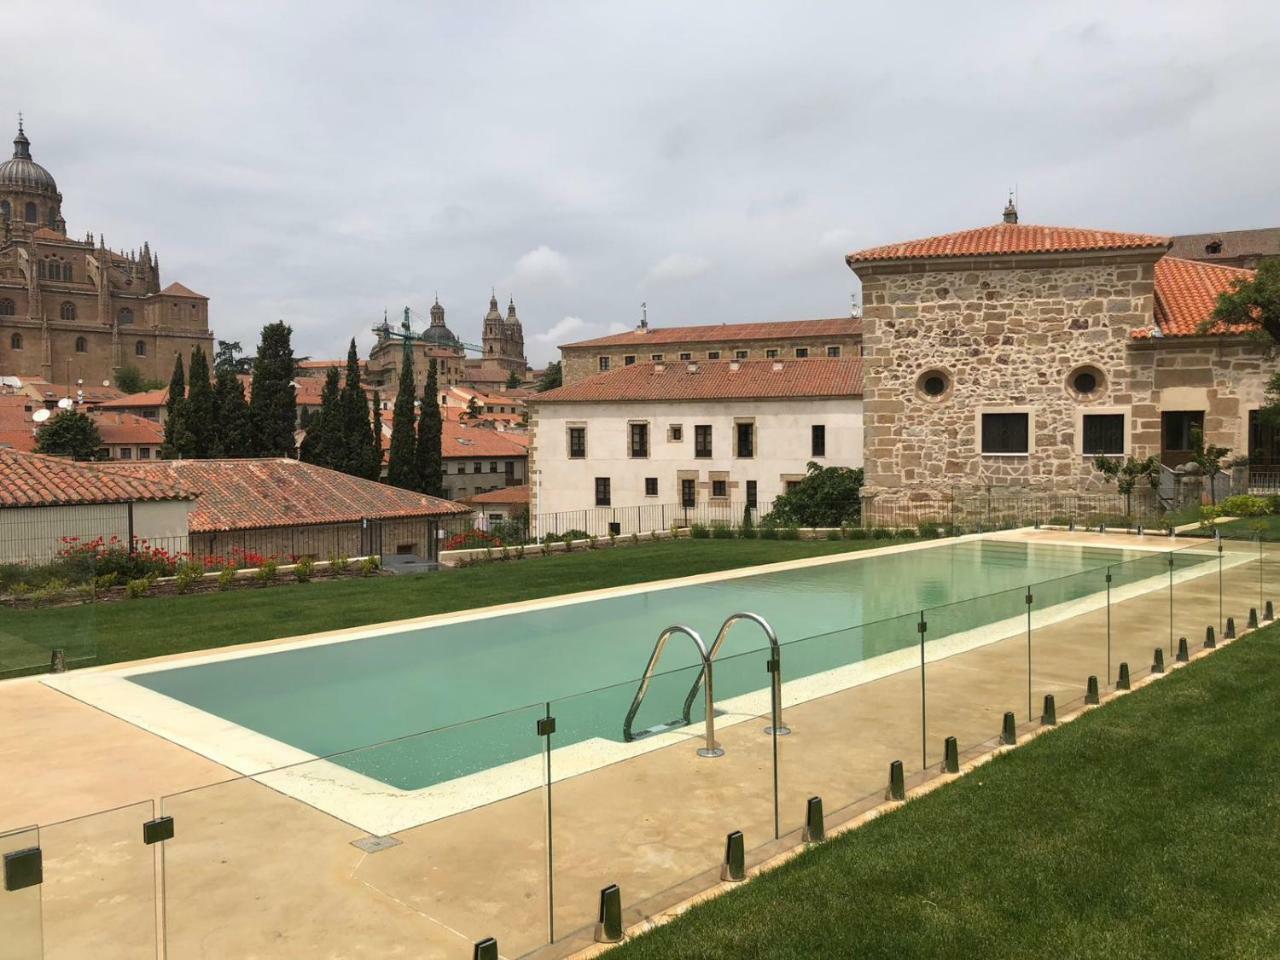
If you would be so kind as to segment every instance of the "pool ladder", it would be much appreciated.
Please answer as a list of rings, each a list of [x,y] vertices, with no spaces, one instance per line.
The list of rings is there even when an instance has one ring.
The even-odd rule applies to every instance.
[[[681,718],[661,725],[651,732],[690,724],[693,704],[699,688],[703,687],[705,711],[705,744],[697,751],[699,756],[710,758],[724,756],[724,749],[715,741],[713,664],[732,626],[741,621],[753,621],[763,630],[769,642],[771,655],[766,667],[770,674],[771,724],[764,729],[765,734],[782,736],[791,733],[781,719],[781,664],[780,645],[775,631],[762,616],[748,612],[738,612],[727,618],[721,626],[709,651],[698,633],[690,627],[678,624],[667,627],[658,638],[624,722],[623,733],[626,743],[638,739],[631,728],[648,689],[653,675],[670,637],[678,633],[688,636],[696,646],[702,666],[684,702]]]

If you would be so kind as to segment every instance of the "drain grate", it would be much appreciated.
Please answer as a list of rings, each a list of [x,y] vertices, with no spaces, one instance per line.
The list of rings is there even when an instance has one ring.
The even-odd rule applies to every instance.
[[[370,836],[353,841],[351,845],[367,853],[375,853],[401,845],[402,841],[392,836],[384,836],[378,837]]]

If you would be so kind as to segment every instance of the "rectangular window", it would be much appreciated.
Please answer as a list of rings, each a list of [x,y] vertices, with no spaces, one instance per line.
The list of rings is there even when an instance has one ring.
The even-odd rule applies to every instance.
[[[707,360],[719,360],[721,355],[720,351],[716,350],[717,351],[708,351],[707,356]]]
[[[841,355],[841,347],[837,345],[830,345],[826,347],[826,356],[829,358],[839,358]]]
[[[498,461],[490,461],[489,468],[489,473],[498,473]]]
[[[711,494],[712,498],[721,499],[727,498],[727,481],[720,479],[715,479],[711,481]]]
[[[151,459],[151,448],[147,447],[142,447],[139,451],[139,459]]]
[[[655,353],[650,356],[651,361],[655,362],[659,362],[663,361],[664,355],[661,353]]]
[[[607,372],[610,368],[610,358],[607,356],[600,356],[598,359],[598,368],[600,372]]]
[[[595,506],[611,506],[610,478],[604,477],[597,477],[595,480]]]
[[[737,458],[754,458],[754,423],[735,423]]]
[[[586,427],[568,427],[568,444],[569,450],[568,455],[570,459],[584,459],[586,456]]]
[[[795,358],[806,358],[810,355],[807,347],[796,347],[795,350]]]
[[[1170,411],[1161,413],[1162,423],[1162,443],[1161,460],[1164,465],[1173,468],[1191,460],[1194,444],[1194,434],[1199,433],[1203,436],[1204,424],[1204,411]]]
[[[754,509],[758,506],[757,497],[757,481],[750,480],[746,482],[746,507]]]
[[[625,355],[623,359],[626,366],[635,364],[636,360],[636,355]]]
[[[473,462],[473,467],[472,472],[475,474],[479,474],[483,472],[483,464],[479,461]]]
[[[692,352],[681,352],[679,355],[679,359],[682,361],[692,361]]]
[[[132,448],[123,447],[119,449],[119,459],[124,460],[128,460],[132,459]]]
[[[649,454],[649,436],[647,423],[633,423],[629,425],[629,455],[633,458],[646,458]]]
[[[771,348],[765,350],[765,355],[767,359],[777,359],[779,354],[778,350],[775,348]]]
[[[800,486],[801,481],[797,480],[789,480],[791,479],[785,481],[785,488],[786,492],[791,492]]]
[[[982,417],[981,430],[981,453],[989,455],[1026,455],[1029,451],[1029,415],[1025,413],[983,413]]]
[[[491,513],[486,515],[490,522],[499,522],[505,520],[505,516],[500,513]]]
[[[748,359],[749,354],[749,350],[736,350],[734,355],[736,360],[744,360]]]
[[[695,458],[712,458],[712,429],[711,425],[695,425]]]
[[[1082,419],[1082,453],[1088,455],[1122,455],[1124,451],[1124,414],[1085,414]]]
[[[825,435],[825,425],[820,425],[816,424],[811,426],[811,455],[817,457],[821,457],[826,455]]]
[[[682,442],[683,437],[682,428],[682,424],[670,424],[668,431],[668,440],[671,442]]]
[[[696,480],[689,478],[685,478],[681,480],[681,503],[683,507],[687,508],[696,506]]]
[[[654,497],[658,495],[658,479],[655,477],[647,477],[645,480],[645,496]]]

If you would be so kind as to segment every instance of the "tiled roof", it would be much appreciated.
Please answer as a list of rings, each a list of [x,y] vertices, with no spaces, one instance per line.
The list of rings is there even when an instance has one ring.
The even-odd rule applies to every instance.
[[[1155,320],[1158,331],[1148,328],[1136,330],[1132,335],[1135,340],[1159,337],[1183,337],[1200,335],[1200,327],[1211,315],[1220,293],[1230,290],[1234,280],[1252,278],[1254,271],[1166,256],[1155,264]],[[1206,335],[1239,334],[1256,328],[1252,325],[1218,325],[1206,331]]]
[[[1170,241],[1169,237],[1076,228],[999,223],[993,225],[937,236],[875,247],[849,254],[846,259],[849,264],[903,260],[1118,250],[1155,249],[1168,248]]]
[[[1171,256],[1202,260],[1210,262],[1237,257],[1263,256],[1270,257],[1280,256],[1280,227],[1239,230],[1200,234],[1176,236],[1172,238]]]
[[[0,507],[29,507],[191,499],[194,493],[172,477],[155,477],[117,473],[101,466],[76,463],[62,458],[0,449]]]
[[[703,325],[665,328],[651,327],[646,330],[633,330],[597,338],[561,345],[561,349],[574,348],[633,345],[637,347],[684,343],[767,340],[800,337],[843,336],[858,335],[863,331],[861,318],[838,317],[825,319],[734,324]]]
[[[132,394],[127,394],[114,399],[103,401],[99,406],[103,410],[162,407],[166,405],[168,396],[168,386],[154,390],[144,391]]]
[[[160,291],[161,294],[175,296],[203,299],[208,299],[208,298],[175,281]]]
[[[527,457],[527,436],[479,426],[470,426],[453,419],[445,419],[442,423],[442,454],[443,458],[490,457]]]
[[[495,489],[466,498],[467,503],[492,504],[528,503],[530,499],[530,489],[528,485],[522,485]]]
[[[810,359],[680,362],[660,364],[637,363],[538,394],[530,403],[621,401],[684,401],[691,400],[816,398],[861,396],[863,389],[863,362],[856,358],[814,358]]]
[[[94,413],[92,417],[98,428],[104,444],[111,445],[126,444],[159,445],[163,443],[164,429],[158,422],[125,412],[108,411]]]
[[[465,512],[465,506],[294,460],[274,459],[157,461],[103,466],[102,471],[180,484],[200,494],[188,521],[191,532],[198,532],[350,522],[366,518],[395,518],[444,515]]]

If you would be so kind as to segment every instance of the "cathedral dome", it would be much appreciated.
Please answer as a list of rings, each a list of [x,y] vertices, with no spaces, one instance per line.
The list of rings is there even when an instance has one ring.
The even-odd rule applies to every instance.
[[[17,136],[14,140],[14,150],[12,158],[0,164],[0,189],[5,188],[42,193],[56,196],[58,192],[56,183],[52,175],[43,167],[31,159],[29,141],[26,137],[20,121]]]
[[[445,324],[445,313],[437,298],[430,311],[431,321],[429,326],[420,334],[420,338],[423,342],[435,346],[453,349],[460,349],[461,345],[457,338]]]

